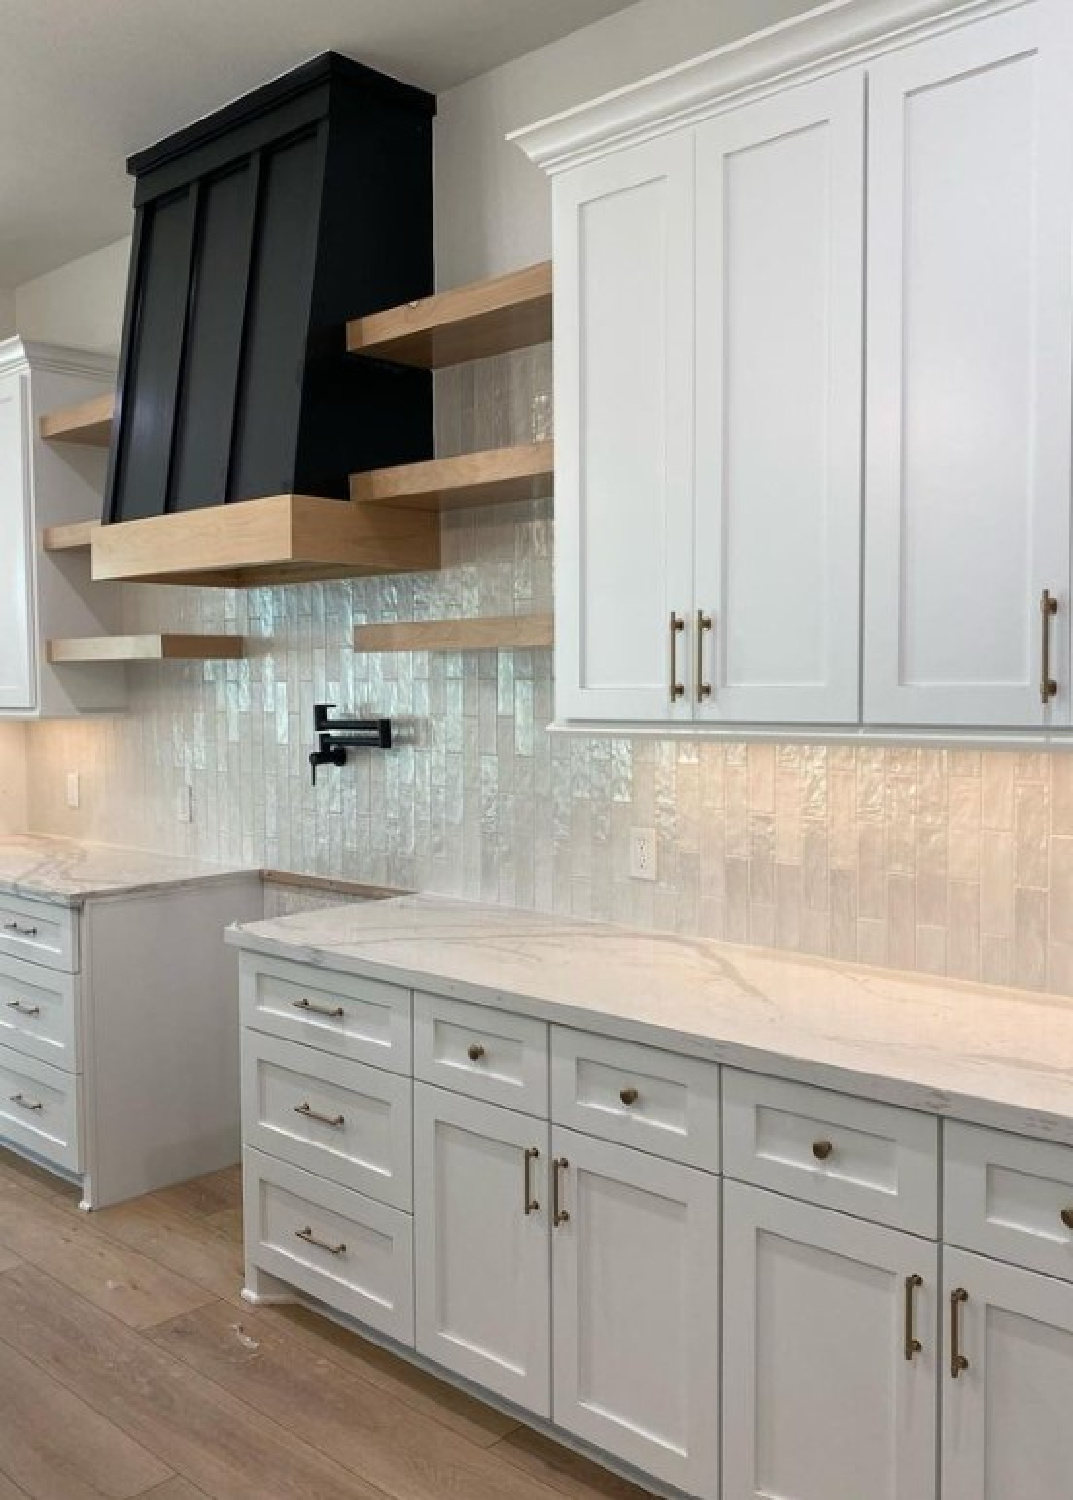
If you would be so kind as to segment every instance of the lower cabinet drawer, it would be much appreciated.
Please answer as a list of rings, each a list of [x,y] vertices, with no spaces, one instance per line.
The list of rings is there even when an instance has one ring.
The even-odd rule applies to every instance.
[[[548,1115],[548,1027],[545,1022],[488,1006],[477,1005],[428,993],[414,992],[414,1077],[430,1084],[542,1118]]]
[[[364,977],[245,952],[240,959],[241,1018],[243,1026],[315,1047],[342,1057],[406,1075],[411,1073],[411,997],[409,989]]]
[[[79,981],[78,975],[54,970],[5,955],[0,955],[0,1043],[67,1071],[79,1071],[78,1021]]]
[[[73,972],[79,969],[78,909],[0,892],[0,952],[32,962],[51,969]]]
[[[397,1208],[412,1209],[412,1085],[410,1079],[246,1029],[243,1035],[242,1085],[243,1137],[246,1143]]]
[[[414,1343],[412,1219],[407,1214],[248,1148],[244,1154],[244,1213],[247,1261],[337,1310],[410,1347]]]
[[[55,1165],[72,1172],[82,1171],[80,1075],[65,1072],[5,1046],[0,1046],[0,1138],[35,1153]]]
[[[729,1177],[932,1239],[938,1235],[938,1120],[929,1115],[797,1083],[729,1069],[723,1071],[724,1171]]]
[[[944,1170],[944,1239],[951,1244],[1073,1282],[1073,1147],[1031,1140],[998,1131],[951,1122],[946,1125]]]
[[[712,1172],[720,1171],[719,1065],[650,1047],[555,1026],[551,1038],[551,1080],[552,1118],[558,1124]]]

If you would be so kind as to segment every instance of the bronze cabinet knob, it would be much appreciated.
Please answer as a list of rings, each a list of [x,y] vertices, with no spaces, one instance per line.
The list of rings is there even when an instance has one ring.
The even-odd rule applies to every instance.
[[[1062,1222],[1068,1229],[1073,1230],[1073,1206],[1062,1210],[1060,1215]]]
[[[621,1089],[619,1095],[622,1104],[628,1107],[634,1105],[637,1101],[639,1097],[638,1091],[635,1087],[629,1086]]]
[[[470,1044],[466,1051],[470,1061],[477,1062],[485,1055],[485,1049],[482,1044],[475,1042]]]
[[[833,1143],[827,1140],[818,1140],[813,1142],[812,1151],[815,1158],[819,1161],[825,1161],[833,1154],[834,1148]]]

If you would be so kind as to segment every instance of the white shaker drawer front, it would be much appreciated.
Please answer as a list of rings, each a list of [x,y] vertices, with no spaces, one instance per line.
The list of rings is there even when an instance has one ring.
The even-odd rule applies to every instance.
[[[1073,1281],[1073,1147],[1035,1141],[988,1129],[949,1122],[945,1128],[944,1189],[944,1239],[952,1244],[1053,1276]]]
[[[246,1143],[385,1203],[408,1210],[412,1207],[412,1084],[407,1078],[248,1030],[243,1035],[243,1137]]]
[[[799,1084],[724,1068],[723,1080],[724,1168],[726,1175],[829,1208],[928,1237],[938,1237],[938,1120],[928,1115]]]
[[[475,1005],[416,991],[414,998],[414,1076],[445,1088],[546,1119],[548,1111],[548,1027],[544,1022],[483,1006]]]
[[[244,1154],[244,1214],[247,1261],[297,1287],[333,1308],[406,1345],[414,1345],[412,1220],[409,1215],[248,1148]]]
[[[312,966],[253,955],[242,955],[240,978],[243,1025],[397,1073],[409,1074],[411,1067],[410,991],[403,987]]]
[[[79,968],[78,935],[78,913],[75,909],[0,892],[0,953],[9,954],[52,969],[73,972]]]
[[[60,1167],[76,1173],[82,1169],[80,1130],[80,1076],[63,1071],[0,1045],[0,1137],[32,1152]]]
[[[720,1167],[719,1065],[654,1048],[555,1026],[551,1034],[551,1083],[552,1117],[556,1123],[715,1173]]]
[[[0,954],[0,1043],[70,1072],[79,1070],[78,1022],[79,1004],[79,980],[77,975],[52,970]]]

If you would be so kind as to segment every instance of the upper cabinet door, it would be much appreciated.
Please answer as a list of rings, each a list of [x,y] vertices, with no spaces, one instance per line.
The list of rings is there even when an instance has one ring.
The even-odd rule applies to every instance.
[[[870,72],[865,720],[870,723],[1011,726],[1070,722],[1069,652],[1071,325],[1071,180],[1068,0],[1041,2],[886,56]],[[1045,589],[1058,602],[1055,616],[1040,608]],[[1058,686],[1052,697],[1042,684],[1049,676]]]
[[[0,534],[5,564],[5,580],[0,592],[0,709],[29,710],[35,708],[36,684],[31,602],[33,557],[31,477],[27,407],[29,399],[27,376],[15,371],[0,377]]]
[[[559,719],[657,721],[692,717],[686,621],[691,608],[693,335],[693,135],[687,131],[605,157],[555,179],[554,196],[556,451],[556,694]],[[683,628],[672,629],[672,612]]]
[[[719,116],[699,128],[697,139],[696,617],[692,622],[701,653],[689,688],[700,718],[726,721],[857,722],[859,714],[859,643],[864,212],[864,76],[854,70]]]

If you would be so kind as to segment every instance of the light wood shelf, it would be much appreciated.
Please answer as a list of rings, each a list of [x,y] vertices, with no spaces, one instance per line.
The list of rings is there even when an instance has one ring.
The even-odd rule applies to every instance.
[[[103,526],[92,535],[91,572],[95,580],[149,581],[206,586],[241,587],[432,569],[439,567],[439,526],[437,516],[384,506],[366,510],[347,501],[299,495],[281,495]]]
[[[110,445],[115,402],[114,393],[109,393],[45,414],[39,419],[39,433],[42,439],[51,441],[60,440],[106,448]]]
[[[448,510],[533,499],[550,494],[554,463],[554,444],[547,441],[368,471],[350,476],[351,501],[360,506],[387,506],[428,511]]]
[[[525,616],[491,617],[366,625],[355,627],[354,648],[362,652],[427,651],[453,651],[550,647],[553,643],[553,618],[549,613]]]
[[[47,642],[47,657],[51,664],[82,664],[173,660],[196,661],[242,658],[244,652],[244,638],[239,636],[180,634],[163,633],[120,636],[102,636],[52,639]]]
[[[441,293],[379,313],[350,321],[347,325],[347,350],[429,370],[535,345],[552,339],[552,270],[550,261]]]
[[[42,546],[44,551],[50,553],[69,551],[90,551],[92,538],[100,528],[101,523],[97,519],[42,528]]]

